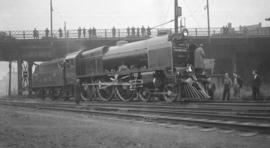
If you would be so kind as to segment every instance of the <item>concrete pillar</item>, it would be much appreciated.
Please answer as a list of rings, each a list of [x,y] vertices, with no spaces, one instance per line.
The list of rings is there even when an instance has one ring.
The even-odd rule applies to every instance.
[[[28,85],[29,89],[28,87],[29,95],[30,97],[32,94],[32,72],[33,62],[32,61],[28,61],[28,77],[29,87]]]
[[[10,60],[9,63],[9,82],[8,86],[9,84],[8,89],[8,96],[11,96],[11,79],[12,79],[11,75],[12,69],[12,64]]]
[[[17,69],[18,83],[18,96],[22,96],[22,60],[18,60],[17,63]]]

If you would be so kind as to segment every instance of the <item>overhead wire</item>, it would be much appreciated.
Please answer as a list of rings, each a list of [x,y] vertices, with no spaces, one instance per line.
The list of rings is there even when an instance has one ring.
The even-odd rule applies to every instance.
[[[163,20],[167,20],[168,16],[168,15],[170,8],[173,8],[171,7],[172,3],[173,0],[169,0],[168,6],[166,12],[164,16],[165,16],[165,19]]]
[[[194,14],[198,12],[200,9],[200,7],[201,9],[204,3],[204,1],[201,2],[193,12],[190,7],[187,5],[185,0],[183,0],[183,3],[190,13],[187,17],[191,17],[197,25],[199,27],[201,27],[198,22],[198,21],[194,16]]]

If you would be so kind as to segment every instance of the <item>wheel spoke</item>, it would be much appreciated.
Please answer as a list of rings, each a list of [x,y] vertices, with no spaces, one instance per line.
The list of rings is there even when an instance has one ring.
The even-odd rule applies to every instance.
[[[139,92],[139,98],[144,102],[149,102],[150,101],[152,96],[150,90],[147,88],[142,88]]]
[[[97,88],[97,94],[102,101],[110,101],[112,98],[114,94],[114,87],[112,86],[108,86],[110,87],[98,88],[97,86],[96,90]]]

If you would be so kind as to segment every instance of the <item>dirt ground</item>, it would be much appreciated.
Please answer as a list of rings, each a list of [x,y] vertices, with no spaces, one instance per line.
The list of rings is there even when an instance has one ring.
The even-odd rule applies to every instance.
[[[268,148],[270,144],[270,136],[250,133],[242,133],[238,131],[223,131],[219,129],[205,129],[200,127],[180,125],[174,125],[154,123],[139,121],[132,121],[128,120],[105,117],[90,116],[90,115],[51,111],[31,109],[14,107],[0,106],[0,148],[85,148],[131,148],[135,147],[144,148],[167,148],[171,147],[180,148],[215,148],[224,147],[228,148],[241,147],[246,148],[263,147]]]

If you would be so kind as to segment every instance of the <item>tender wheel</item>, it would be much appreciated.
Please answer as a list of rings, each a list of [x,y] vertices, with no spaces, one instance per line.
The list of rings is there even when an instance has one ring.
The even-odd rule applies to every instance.
[[[55,92],[56,90],[52,88],[50,88],[49,91],[49,98],[54,101],[55,100],[58,98],[55,96]]]
[[[129,86],[125,85],[121,86],[117,86],[116,89],[116,93],[120,100],[125,101],[123,102],[128,102],[133,100],[136,95],[136,91],[135,90],[131,90]]]
[[[168,102],[174,102],[177,98],[178,94],[177,96],[177,87],[173,84],[167,84],[166,86],[165,84],[164,91],[165,92],[167,93],[163,95],[165,101]]]
[[[96,90],[97,88],[97,94],[100,100],[101,99],[103,101],[109,101],[113,98],[114,94],[114,87],[112,86],[102,86],[101,88],[97,87]]]
[[[61,89],[60,88],[56,88],[52,90],[53,92],[53,98],[54,100],[58,99],[61,95]]]
[[[44,89],[39,89],[38,93],[39,97],[43,100],[45,100],[45,94],[46,96],[45,91]]]
[[[150,101],[152,96],[150,90],[147,88],[141,88],[138,93],[140,99],[144,102],[149,102]]]

